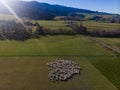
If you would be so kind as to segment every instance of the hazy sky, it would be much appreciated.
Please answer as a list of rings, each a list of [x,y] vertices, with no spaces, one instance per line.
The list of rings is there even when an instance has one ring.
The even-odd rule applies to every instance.
[[[92,10],[105,12],[116,13],[120,13],[120,0],[36,0],[36,1],[49,3],[52,4],[58,4],[67,6],[80,8]],[[33,0],[25,0],[28,1],[35,1]]]

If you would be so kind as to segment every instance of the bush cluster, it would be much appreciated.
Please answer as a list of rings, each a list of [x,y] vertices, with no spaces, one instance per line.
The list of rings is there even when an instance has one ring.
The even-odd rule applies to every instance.
[[[100,37],[120,37],[120,30],[98,30],[100,29],[97,30],[89,31],[89,35],[91,36]]]
[[[35,23],[36,27],[36,30],[34,31],[33,32],[32,27],[29,26],[25,24],[25,25],[22,24],[16,21],[6,21],[2,20],[4,21],[0,21],[0,40],[6,40],[4,39],[15,40],[19,40],[23,41],[31,38],[38,38],[40,34],[43,34],[42,27],[37,23]]]

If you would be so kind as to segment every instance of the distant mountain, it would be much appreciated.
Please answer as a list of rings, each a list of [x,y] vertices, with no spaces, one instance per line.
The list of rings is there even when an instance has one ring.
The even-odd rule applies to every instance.
[[[56,16],[67,16],[71,14],[72,13],[77,13],[92,14],[98,14],[107,15],[110,13],[106,13],[94,11],[83,9],[81,9],[69,7],[58,5],[53,5],[45,3],[41,3],[36,1],[26,2],[28,1],[14,1],[14,2],[13,6],[12,4],[9,4],[10,6],[17,14],[18,15],[22,17],[27,17],[31,19],[45,19],[49,20],[47,19],[52,19]],[[9,11],[7,9],[6,10],[2,4],[0,7],[0,13],[9,13]]]

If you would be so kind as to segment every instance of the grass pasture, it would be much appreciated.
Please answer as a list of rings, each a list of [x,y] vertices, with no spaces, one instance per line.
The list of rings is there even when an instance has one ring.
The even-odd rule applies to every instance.
[[[44,36],[38,39],[33,39],[27,40],[23,42],[19,41],[10,41],[8,40],[4,41],[0,41],[0,61],[1,71],[3,76],[0,76],[0,78],[7,79],[6,82],[1,82],[1,88],[5,88],[2,86],[10,84],[11,85],[7,87],[13,88],[12,84],[16,84],[14,88],[16,90],[15,88],[19,88],[24,87],[23,90],[28,87],[30,84],[33,88],[37,87],[40,88],[40,87],[44,88],[41,90],[46,90],[45,87],[41,87],[44,85],[38,85],[39,83],[44,82],[44,83],[48,82],[48,90],[55,90],[52,88],[60,88],[56,90],[61,90],[61,88],[64,90],[73,90],[74,87],[76,90],[80,90],[78,89],[81,88],[81,90],[98,90],[102,88],[104,90],[116,90],[115,88],[113,89],[114,86],[110,84],[111,81],[119,90],[120,88],[120,80],[119,76],[120,76],[119,70],[120,70],[119,64],[120,62],[120,58],[115,57],[109,52],[97,44],[91,41],[86,37],[77,35],[75,36],[69,36],[59,35],[57,36]],[[51,84],[44,76],[49,74],[41,74],[40,70],[44,73],[45,71],[43,70],[47,70],[46,62],[50,60],[50,61],[55,59],[48,58],[53,56],[57,58],[58,57],[63,57],[71,56],[71,58],[78,56],[77,57],[79,58],[75,59],[84,69],[89,68],[86,70],[91,71],[88,74],[85,70],[86,76],[82,78],[84,85],[80,86],[81,82],[79,78],[75,77],[79,80],[78,81],[74,80],[74,79],[67,83],[66,82],[64,87],[63,85],[62,87],[63,83],[57,84]],[[13,76],[9,76],[9,74],[5,76],[3,75],[9,71]],[[19,86],[24,80],[26,77],[25,84],[26,85],[20,86]],[[106,81],[105,76],[110,81],[109,84],[104,84],[109,82],[107,81]],[[21,75],[21,73],[25,73],[21,78],[19,74]],[[11,70],[15,70],[16,74],[12,74],[15,71],[11,71]],[[16,77],[16,79],[12,79],[10,78],[12,77]],[[102,81],[97,81],[95,80],[99,79]],[[36,79],[34,80],[33,76],[37,78]],[[16,82],[20,80],[23,80],[17,83]],[[46,69],[39,69],[41,68],[45,67],[44,68]],[[32,62],[35,65],[31,65]],[[28,70],[27,74],[25,72]],[[98,72],[100,74],[96,75]],[[105,77],[102,76],[103,73]],[[14,67],[13,63],[14,64],[16,65]],[[35,83],[33,85],[32,81],[33,82]],[[13,66],[13,68],[9,67]],[[11,79],[9,80],[11,81],[7,81],[7,80]],[[34,82],[38,82],[37,84]],[[35,74],[32,76],[30,75]],[[89,76],[89,79],[85,79],[88,78]],[[36,80],[39,78],[41,79]],[[46,81],[42,80],[45,79]],[[23,64],[18,64],[21,63]],[[25,69],[26,71],[23,70]],[[6,69],[7,71],[5,72]],[[94,72],[96,73],[95,75]],[[91,74],[90,76],[88,75]],[[28,80],[30,79],[31,81]]]
[[[118,89],[102,75],[89,61],[84,58],[78,58],[67,57],[65,58],[70,59],[68,58],[75,60],[83,69],[81,75],[78,75],[70,80],[66,82],[58,82],[54,83],[49,80],[48,75],[48,68],[46,64],[47,62],[56,60],[57,59],[63,59],[66,57],[64,57],[4,57],[0,58],[0,89],[3,90],[74,90],[72,89],[79,90],[116,90]]]
[[[112,57],[99,57],[99,59],[95,57],[93,57],[92,59],[91,57],[91,61],[89,57],[89,61],[99,70],[100,70],[100,71],[107,79],[108,77],[108,81],[109,79],[118,89],[119,90],[120,90],[120,79],[119,74],[120,76],[120,70],[119,72],[120,67],[119,62],[120,64],[120,58]]]
[[[113,47],[118,48],[120,51],[120,38],[98,38],[96,39],[101,40],[110,45]]]
[[[86,21],[82,24],[87,27],[88,30],[98,30],[96,29],[101,30],[115,30],[120,29],[120,24],[114,23],[108,23],[100,22],[90,21]]]
[[[45,55],[50,56],[80,56],[85,57],[94,56],[92,57],[97,56],[110,56],[110,53],[105,50],[101,47],[96,45],[94,45],[94,43],[87,39],[89,38],[86,37],[77,35],[75,36],[71,36],[60,35],[56,36],[42,36],[41,38],[37,39],[32,39],[24,41],[25,42],[19,41],[13,41],[15,40],[11,41],[8,40],[4,41],[0,41],[0,56],[47,56]]]
[[[83,25],[89,29],[87,30],[99,30],[97,29],[102,30],[113,30],[120,29],[120,24],[112,23],[97,22],[93,21],[85,21],[84,20]],[[71,28],[66,26],[64,21],[37,21],[41,24],[40,25],[46,28],[48,28],[54,30],[64,29],[65,30],[71,30]]]
[[[55,30],[60,30],[58,29],[67,30],[71,30],[71,28],[66,26],[64,21],[45,21],[41,20],[43,21],[38,21],[40,25],[48,29]]]

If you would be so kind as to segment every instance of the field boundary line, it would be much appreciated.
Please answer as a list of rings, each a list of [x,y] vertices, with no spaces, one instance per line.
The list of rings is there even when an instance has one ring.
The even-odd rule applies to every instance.
[[[101,40],[96,39],[93,37],[88,37],[88,39],[96,43],[104,48],[109,51],[113,53],[115,56],[120,57],[120,50],[116,47],[114,47],[108,44]]]

